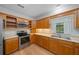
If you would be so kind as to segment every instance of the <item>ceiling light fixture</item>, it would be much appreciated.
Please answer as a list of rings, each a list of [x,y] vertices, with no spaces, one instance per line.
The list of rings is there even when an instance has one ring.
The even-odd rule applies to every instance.
[[[57,4],[56,7],[58,7],[62,4]]]
[[[18,4],[16,5],[22,8],[24,8],[24,6],[20,4]]]

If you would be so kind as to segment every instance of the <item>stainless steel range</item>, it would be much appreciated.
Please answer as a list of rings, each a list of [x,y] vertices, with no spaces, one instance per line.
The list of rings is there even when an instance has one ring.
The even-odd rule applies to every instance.
[[[26,33],[28,32],[20,31],[18,32],[17,33],[18,37],[19,35],[19,47],[20,49],[28,46],[29,44],[30,39],[29,38],[29,34]]]

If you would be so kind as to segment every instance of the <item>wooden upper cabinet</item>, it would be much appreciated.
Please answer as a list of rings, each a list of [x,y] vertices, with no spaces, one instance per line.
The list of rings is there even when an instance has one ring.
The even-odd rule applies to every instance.
[[[37,20],[37,23],[36,21],[37,28],[49,28],[50,24],[49,26],[49,18],[42,18],[44,19]]]
[[[36,21],[34,20],[32,21],[31,22],[31,33],[35,33],[36,31]]]
[[[17,18],[17,23],[24,22],[28,22],[28,20],[26,19],[21,18]]]
[[[76,28],[79,28],[79,9],[77,10],[76,21]]]
[[[40,20],[37,20],[36,23],[36,28],[41,28],[41,24]]]
[[[18,25],[18,28],[30,28],[31,26],[30,25],[30,21],[27,19],[21,18],[17,18],[17,25],[20,24],[22,25],[23,27],[19,27]],[[26,26],[23,26],[23,24],[22,23],[26,24]]]
[[[5,20],[6,24],[6,28],[17,28],[17,19],[15,17],[7,16],[6,17],[6,22]]]
[[[17,18],[17,23],[23,22],[24,21],[20,18]]]
[[[31,23],[32,28],[36,28],[36,21],[35,20],[31,21],[32,25]]]
[[[0,17],[4,19],[6,19],[6,15],[0,13]]]

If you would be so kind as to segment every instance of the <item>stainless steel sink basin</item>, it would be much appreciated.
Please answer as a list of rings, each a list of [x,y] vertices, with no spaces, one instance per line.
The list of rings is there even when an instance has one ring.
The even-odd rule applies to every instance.
[[[71,38],[69,37],[58,35],[51,35],[52,39],[54,37],[59,38],[68,39],[66,40],[71,40]]]

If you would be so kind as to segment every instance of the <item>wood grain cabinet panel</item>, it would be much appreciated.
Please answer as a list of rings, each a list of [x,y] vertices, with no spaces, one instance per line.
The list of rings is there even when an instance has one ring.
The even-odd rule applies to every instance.
[[[43,41],[43,47],[47,49],[49,49],[49,41],[47,37],[45,37],[45,39]]]
[[[61,53],[62,52],[61,54],[66,55],[73,55],[74,53],[74,44],[71,42],[66,41],[62,40],[59,40],[59,43],[62,49]]]
[[[40,35],[35,35],[34,38],[35,36],[34,42],[38,45],[50,51],[55,54],[60,55],[79,55],[79,43],[69,42],[71,41],[66,41],[62,39],[62,40],[54,38],[51,38]]]
[[[48,49],[48,43],[49,45],[48,38],[47,37],[39,35],[34,35],[31,39],[33,40],[30,40],[42,47]]]
[[[40,41],[40,40],[38,35],[32,35],[30,42],[31,41],[34,43],[39,45]]]
[[[32,20],[34,21],[31,21],[31,33],[36,33],[36,21]]]
[[[74,48],[71,46],[67,45],[63,45],[62,48],[62,54],[65,55],[73,55],[74,53]]]
[[[77,10],[76,19],[76,28],[79,28],[79,10]]]
[[[37,38],[36,43],[37,44],[41,46],[42,46],[42,37],[39,35],[37,35],[36,40]]]
[[[36,24],[37,26],[35,27],[40,28],[49,28],[50,27],[49,22],[49,18],[46,18],[38,20],[37,19]]]
[[[49,51],[53,52],[53,53],[57,54],[58,50],[59,45],[58,47],[58,41],[56,39],[50,38],[49,39]]]
[[[74,45],[75,55],[79,55],[79,43],[74,43]]]
[[[1,13],[0,12],[0,17],[4,19],[6,19],[6,15],[5,15]]]
[[[17,50],[19,46],[18,37],[14,38],[6,39],[5,42],[5,54],[9,54]]]
[[[31,44],[36,43],[38,42],[37,35],[34,34],[30,34],[30,42]]]
[[[32,28],[31,31],[31,33],[36,33],[36,28]]]
[[[56,54],[61,55],[73,55],[74,54],[74,50],[73,43],[71,42],[64,41],[57,39],[53,38],[50,40],[49,47],[49,51],[50,51]],[[49,39],[50,39],[50,38],[49,37]]]
[[[49,48],[48,45],[49,47],[49,42],[48,37],[42,36],[41,37],[41,42],[42,40],[41,44],[42,42],[41,46],[44,48],[48,49]]]

